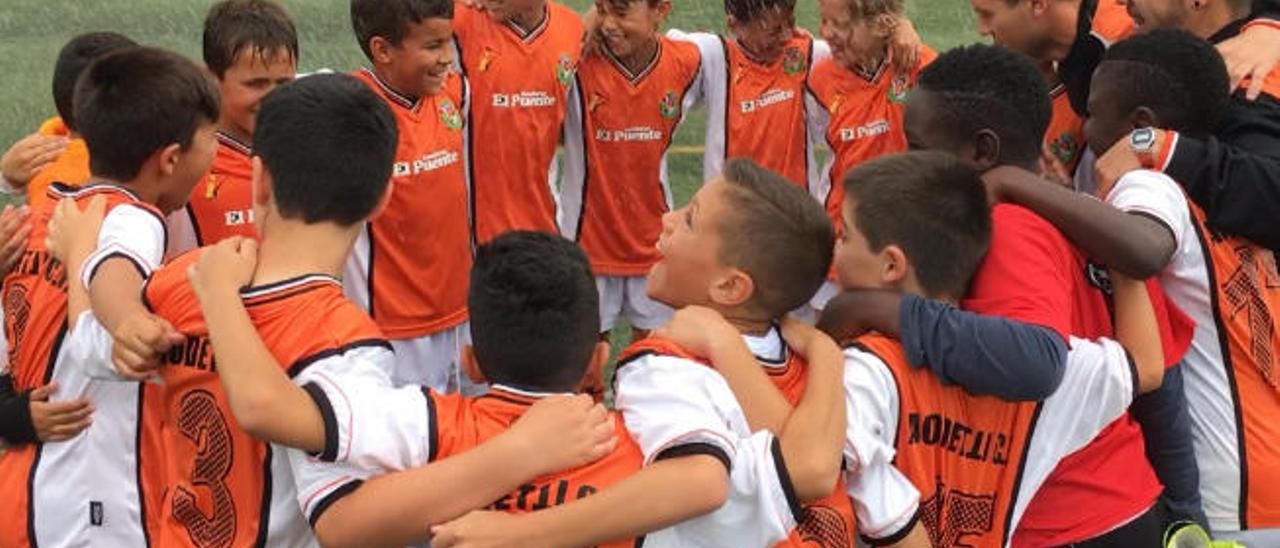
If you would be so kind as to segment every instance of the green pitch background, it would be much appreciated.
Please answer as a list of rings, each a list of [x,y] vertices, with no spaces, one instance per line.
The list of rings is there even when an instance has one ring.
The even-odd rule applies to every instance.
[[[200,60],[202,19],[212,0],[99,0],[92,2],[69,0],[4,0],[0,15],[0,70],[0,146],[7,147],[55,112],[49,90],[52,69],[58,50],[70,37],[83,32],[101,30],[119,31],[142,43],[170,48]],[[299,29],[301,41],[300,70],[309,71],[324,67],[346,72],[366,62],[351,33],[346,0],[283,0]],[[908,13],[926,42],[938,51],[979,40],[967,0],[908,0]],[[721,0],[675,0],[670,25],[685,30],[724,30],[724,18]],[[669,161],[675,197],[680,204],[687,200],[701,181],[701,156],[695,152],[675,154]],[[677,146],[701,146],[705,124],[703,112],[693,112],[677,136]],[[818,34],[817,0],[798,0],[798,24]],[[565,0],[566,4],[584,11],[591,0]],[[630,338],[624,329],[614,338]]]

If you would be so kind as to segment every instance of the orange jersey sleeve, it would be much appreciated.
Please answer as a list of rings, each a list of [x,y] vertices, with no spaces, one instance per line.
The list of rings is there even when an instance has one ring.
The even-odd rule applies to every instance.
[[[468,185],[465,150],[467,82],[457,75],[450,75],[443,91],[435,96],[412,100],[394,91],[369,70],[355,73],[387,101],[397,120],[399,137],[387,208],[367,224],[366,234],[357,242],[346,283],[348,294],[364,305],[387,336],[398,339],[419,337],[461,324],[467,319],[466,302],[472,257],[468,218]]]
[[[472,85],[472,118],[469,133],[471,172],[475,183],[472,197],[475,220],[474,232],[477,242],[485,242],[510,229],[557,230],[557,209],[550,175],[566,111],[567,96],[579,58],[584,29],[578,14],[568,8],[549,1],[544,22],[535,29],[519,29],[511,23],[495,21],[485,12],[462,5],[456,7],[454,25],[462,70]]]
[[[566,126],[566,169],[562,190],[566,230],[583,246],[597,275],[644,276],[659,257],[654,246],[661,231],[661,216],[672,209],[672,195],[665,156],[678,127],[693,102],[700,71],[700,55],[695,45],[662,37],[652,63],[638,74],[633,74],[607,51],[586,57],[579,66],[575,96],[578,100]]]

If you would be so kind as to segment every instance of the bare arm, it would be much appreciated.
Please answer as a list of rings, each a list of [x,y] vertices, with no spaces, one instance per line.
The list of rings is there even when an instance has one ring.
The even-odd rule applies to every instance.
[[[1137,392],[1142,393],[1150,392],[1159,388],[1163,380],[1165,362],[1159,330],[1154,310],[1145,282],[1126,277],[1112,269],[1111,278],[1114,289],[1114,300],[1116,312],[1115,329],[1117,339],[1129,352],[1135,364],[1138,375]]]
[[[846,412],[842,379],[843,375],[844,357],[839,347],[827,336],[799,320],[790,317],[784,320],[783,333],[792,348],[806,356],[809,366],[809,373],[803,397],[786,422],[778,437],[787,468],[797,495],[803,501],[811,501],[831,495],[841,472],[842,450],[846,425]]]

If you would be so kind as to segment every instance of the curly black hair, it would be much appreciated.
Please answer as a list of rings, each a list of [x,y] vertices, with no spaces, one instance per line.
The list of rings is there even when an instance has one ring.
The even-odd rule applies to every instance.
[[[1222,57],[1211,44],[1185,31],[1174,29],[1159,29],[1123,40],[1112,46],[1103,58],[1102,64],[1124,63],[1123,83],[1120,87],[1119,99],[1127,103],[1121,107],[1129,111],[1143,106],[1151,109],[1160,120],[1163,127],[1190,135],[1201,136],[1211,133],[1229,104],[1229,77]]]

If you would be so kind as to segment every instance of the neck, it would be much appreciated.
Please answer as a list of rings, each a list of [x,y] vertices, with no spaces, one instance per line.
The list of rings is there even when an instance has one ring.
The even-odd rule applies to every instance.
[[[372,70],[379,81],[384,85],[402,96],[411,100],[416,100],[420,97],[418,94],[406,92],[403,87],[388,76],[388,71],[374,63]]]
[[[1235,20],[1240,19],[1248,15],[1247,9],[1242,12],[1233,10],[1229,1],[1208,2],[1204,10],[1194,13],[1187,17],[1185,24],[1185,30],[1202,39],[1208,39]]]
[[[360,225],[341,227],[331,223],[306,224],[300,221],[279,218],[277,213],[267,213],[259,224],[261,238],[256,269],[253,280],[253,285],[263,285],[309,274],[323,274],[340,277],[351,246]]]
[[[240,143],[248,144],[252,144],[252,135],[248,132],[232,123],[224,116],[219,121],[218,126],[218,130],[230,136]]]
[[[532,30],[542,23],[547,14],[546,3],[540,5],[531,9],[519,12],[513,12],[509,20],[526,30]]]
[[[144,177],[137,178],[130,181],[122,181],[94,175],[90,180],[94,183],[108,184],[128,189],[136,195],[143,202],[158,206],[162,206],[158,202],[160,198],[160,192],[156,183]],[[171,212],[167,211],[163,212],[167,214]]]
[[[658,41],[656,37],[649,40],[644,44],[637,48],[630,55],[624,56],[614,56],[633,74],[638,74],[646,68],[651,63],[658,52]]]
[[[722,314],[727,322],[733,326],[744,335],[753,335],[757,336],[767,334],[771,328],[773,323],[770,319],[759,319],[750,317],[750,315],[740,311],[722,311]]]
[[[856,71],[864,75],[870,76],[874,76],[881,67],[887,58],[888,54],[888,49],[887,42],[883,48],[877,48],[877,53],[855,61],[855,66],[851,67]]]

